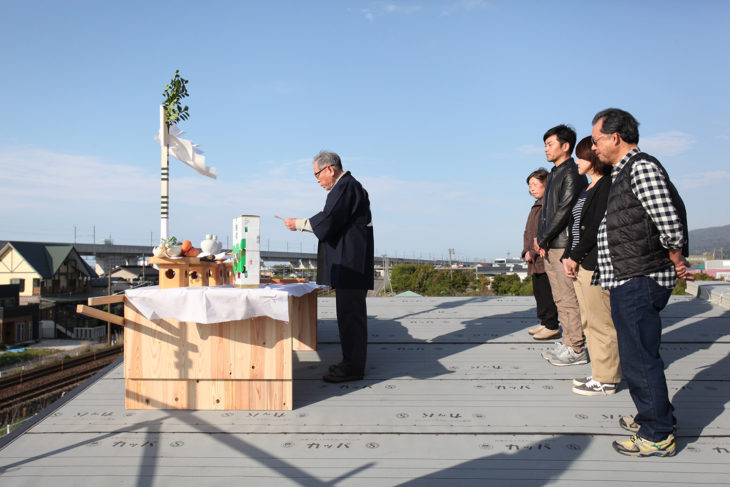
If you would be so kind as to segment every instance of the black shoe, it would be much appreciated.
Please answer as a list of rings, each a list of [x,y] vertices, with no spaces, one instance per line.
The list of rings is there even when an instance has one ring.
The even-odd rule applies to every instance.
[[[336,370],[341,368],[342,366],[342,362],[335,364],[331,364],[329,367],[329,372],[333,372]]]
[[[323,380],[326,382],[335,383],[346,382],[351,381],[355,381],[363,379],[363,375],[354,375],[346,374],[343,370],[338,367],[336,367],[328,373],[323,376]]]

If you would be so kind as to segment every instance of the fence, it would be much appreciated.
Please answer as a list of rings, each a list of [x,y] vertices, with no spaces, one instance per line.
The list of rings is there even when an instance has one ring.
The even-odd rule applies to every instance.
[[[92,340],[106,336],[106,326],[99,326],[95,327],[80,327],[74,328],[74,338],[79,339]]]

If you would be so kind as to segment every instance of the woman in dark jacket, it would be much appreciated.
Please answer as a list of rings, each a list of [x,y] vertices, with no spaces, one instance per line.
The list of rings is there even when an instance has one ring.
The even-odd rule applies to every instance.
[[[611,316],[609,292],[598,286],[591,286],[591,280],[597,264],[597,239],[598,229],[606,211],[608,196],[611,184],[611,166],[599,160],[591,148],[591,137],[586,137],[576,145],[576,153],[579,173],[590,177],[591,183],[581,194],[575,204],[568,224],[569,240],[562,259],[564,269],[568,277],[573,278],[589,355],[592,372],[591,376],[578,378],[573,381],[573,392],[584,395],[602,395],[615,393],[617,386],[621,379],[619,356],[616,333]]]
[[[537,232],[537,228],[542,208],[542,201],[545,191],[545,187],[548,174],[547,169],[541,168],[532,173],[526,178],[530,194],[536,199],[528,216],[524,233],[522,257],[528,262],[528,275],[532,276],[533,291],[536,301],[537,314],[542,323],[528,330],[535,340],[548,340],[560,336],[557,309],[553,299],[551,287],[545,269],[544,259],[534,250],[533,242]]]

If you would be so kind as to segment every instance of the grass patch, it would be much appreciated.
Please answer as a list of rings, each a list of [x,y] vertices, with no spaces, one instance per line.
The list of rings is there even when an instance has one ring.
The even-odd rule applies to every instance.
[[[32,361],[41,357],[58,352],[50,349],[27,349],[22,352],[7,352],[0,354],[0,367],[5,367],[25,362]]]

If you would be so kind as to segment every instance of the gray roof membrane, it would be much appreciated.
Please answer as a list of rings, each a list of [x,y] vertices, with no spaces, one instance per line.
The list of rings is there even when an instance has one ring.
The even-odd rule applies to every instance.
[[[254,485],[268,486],[515,485],[519,486],[554,485],[727,485],[730,477],[730,384],[730,311],[698,299],[673,297],[663,313],[664,329],[662,352],[678,421],[677,457],[636,459],[614,453],[610,442],[630,435],[617,425],[619,417],[636,411],[625,386],[612,396],[586,397],[571,393],[571,378],[590,374],[590,366],[553,367],[539,355],[553,343],[533,341],[525,330],[536,323],[532,297],[425,298],[368,298],[370,344],[366,380],[333,385],[320,381],[329,364],[340,360],[333,298],[319,298],[319,349],[315,352],[294,352],[294,407],[292,411],[197,411],[125,410],[123,368],[118,365],[0,449],[0,485],[5,486],[149,486]]]

